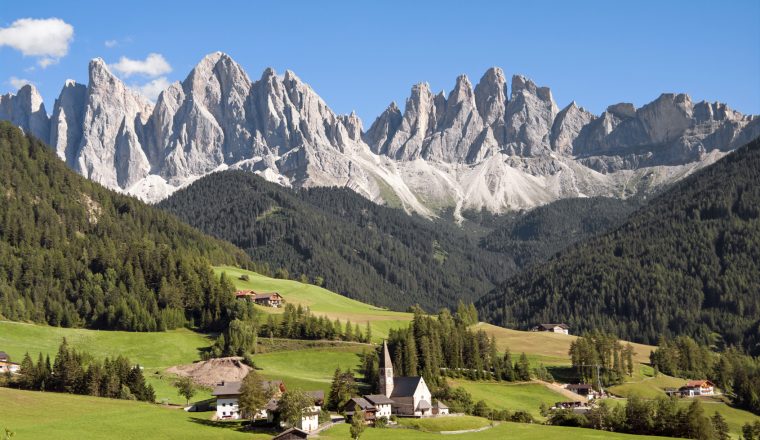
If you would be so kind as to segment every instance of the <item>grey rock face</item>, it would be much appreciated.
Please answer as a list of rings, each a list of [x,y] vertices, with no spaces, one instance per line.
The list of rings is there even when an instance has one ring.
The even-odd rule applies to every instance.
[[[33,85],[27,84],[20,88],[16,95],[8,94],[0,96],[0,120],[8,120],[21,128],[25,131],[46,142],[48,141],[49,137],[50,124],[41,95]]]
[[[507,106],[506,113],[507,143],[504,149],[510,154],[525,156],[537,156],[550,149],[550,133],[558,110],[549,88],[536,86],[532,81],[522,76],[515,75],[512,79],[512,86],[511,98]]]
[[[150,169],[136,133],[152,110],[151,105],[145,98],[129,89],[109,71],[104,61],[98,58],[90,62],[89,80],[82,123],[82,136],[76,157],[75,169],[85,176],[110,188],[123,188],[122,184],[136,181],[148,175]],[[117,164],[117,160],[127,162]]]
[[[76,161],[79,146],[81,142],[85,104],[87,93],[87,86],[68,80],[65,84],[58,98],[55,102],[54,109],[51,119],[50,132],[50,144],[55,150],[60,158],[73,167]]]
[[[558,113],[553,123],[551,133],[551,149],[559,153],[569,155],[573,153],[573,144],[583,128],[596,118],[594,115],[579,106],[574,101]]]

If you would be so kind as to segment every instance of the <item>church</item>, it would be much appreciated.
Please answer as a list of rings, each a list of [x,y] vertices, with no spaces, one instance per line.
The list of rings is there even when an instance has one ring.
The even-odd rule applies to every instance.
[[[393,401],[392,406],[392,413],[404,416],[429,416],[434,414],[433,410],[431,393],[422,377],[394,377],[393,367],[387,344],[385,341],[383,344],[383,357],[381,362],[379,374],[381,394]]]

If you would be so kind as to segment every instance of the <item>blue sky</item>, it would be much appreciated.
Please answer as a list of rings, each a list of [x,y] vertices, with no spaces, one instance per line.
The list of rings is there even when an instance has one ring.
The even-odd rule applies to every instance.
[[[280,72],[290,69],[312,86],[337,113],[358,112],[367,128],[393,99],[402,106],[413,83],[428,81],[434,90],[451,90],[458,74],[466,73],[475,84],[489,66],[500,66],[508,76],[519,72],[552,89],[560,108],[574,100],[597,114],[610,104],[626,100],[639,106],[656,98],[662,92],[687,92],[695,100],[722,101],[743,112],[760,115],[760,1],[556,1],[484,2],[474,1],[315,1],[259,2],[191,1],[177,2],[143,1],[117,2],[117,7],[106,9],[107,1],[51,1],[13,2],[0,8],[0,91],[12,91],[23,79],[35,83],[43,94],[48,112],[67,77],[86,83],[88,59],[100,56],[113,65],[122,57],[143,61],[151,53],[159,54],[166,65],[147,67],[147,63],[121,73],[128,84],[182,80],[205,54],[219,50],[230,54],[255,80],[268,65]],[[63,21],[61,32],[50,30],[50,38],[66,39],[67,46],[36,47],[17,20],[24,18],[44,19],[57,18]],[[65,25],[73,27],[73,38],[67,35]]]

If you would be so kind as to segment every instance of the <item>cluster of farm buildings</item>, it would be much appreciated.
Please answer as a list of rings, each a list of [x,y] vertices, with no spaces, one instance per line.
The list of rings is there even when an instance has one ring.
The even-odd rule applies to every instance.
[[[380,375],[379,383],[380,393],[352,397],[341,410],[350,421],[357,412],[363,412],[365,424],[374,424],[380,417],[390,421],[391,416],[412,417],[427,417],[449,415],[449,408],[440,401],[433,401],[431,393],[422,377],[403,377],[395,376],[387,344],[383,343],[383,355],[379,371]],[[215,388],[212,394],[216,399],[216,418],[220,420],[248,418],[251,414],[243,414],[239,406],[241,382],[221,382]],[[294,428],[284,432],[290,438],[297,438],[303,433],[308,434],[319,430],[319,415],[325,400],[323,391],[310,391],[306,393],[314,401],[313,406],[305,408],[301,420]],[[265,420],[269,423],[274,423],[277,417],[279,399],[286,390],[282,381],[268,381],[263,384],[270,390],[272,397],[265,407],[256,414],[254,419]]]

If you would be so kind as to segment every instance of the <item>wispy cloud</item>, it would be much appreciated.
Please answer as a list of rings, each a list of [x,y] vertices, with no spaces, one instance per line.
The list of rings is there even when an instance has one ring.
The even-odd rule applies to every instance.
[[[15,21],[8,27],[0,28],[0,46],[7,46],[19,51],[25,56],[37,57],[39,66],[44,68],[56,63],[68,53],[69,47],[74,35],[74,27],[58,18],[37,19],[31,18],[24,18]]]
[[[119,42],[116,40],[106,40],[104,43],[105,47],[109,48],[113,48],[119,45]]]
[[[156,101],[161,92],[170,86],[170,83],[167,78],[162,76],[158,78],[154,79],[143,85],[135,85],[132,87],[141,94],[153,102],[157,102]]]
[[[110,68],[119,73],[125,77],[129,77],[133,75],[143,75],[149,77],[156,77],[171,72],[172,68],[163,56],[157,53],[150,53],[145,60],[136,60],[125,57],[121,57],[118,63],[110,65]]]
[[[13,76],[9,78],[8,82],[13,88],[17,90],[28,84],[33,84],[30,80]]]

